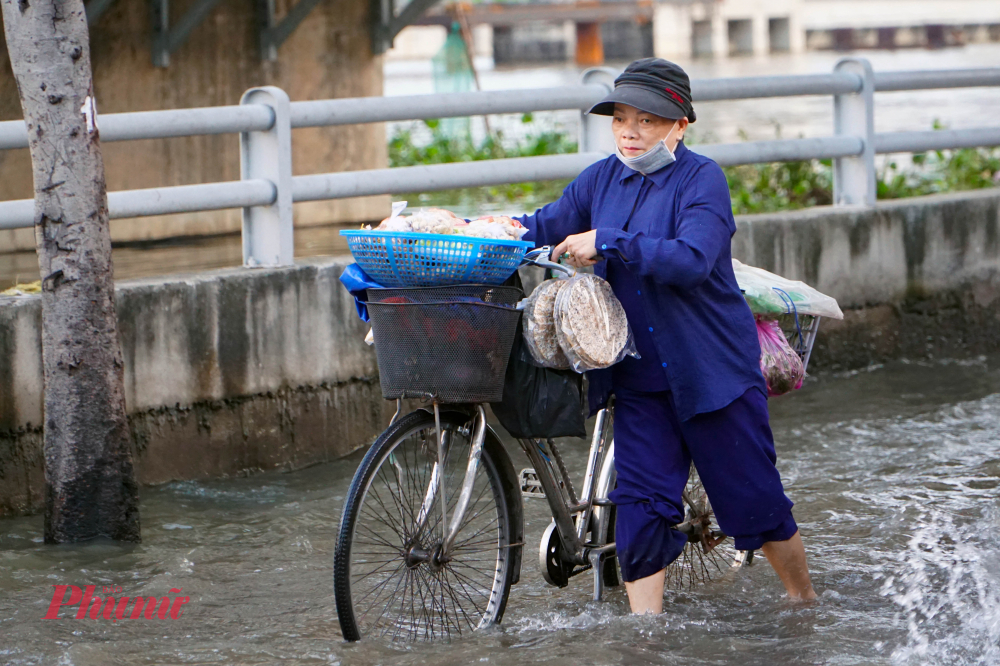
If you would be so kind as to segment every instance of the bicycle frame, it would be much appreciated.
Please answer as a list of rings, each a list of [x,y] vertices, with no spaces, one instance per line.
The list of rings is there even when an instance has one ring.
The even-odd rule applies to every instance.
[[[518,440],[537,471],[556,523],[562,545],[572,564],[584,567],[571,575],[593,568],[595,572],[595,598],[599,599],[601,591],[600,564],[603,558],[614,554],[614,543],[604,543],[600,536],[584,541],[589,528],[592,535],[603,535],[606,528],[606,512],[599,507],[610,505],[606,497],[613,469],[613,455],[608,457],[611,409],[602,409],[598,414],[589,454],[581,495],[577,498],[569,475],[553,442],[549,439],[548,446],[557,463],[560,479],[556,478],[555,473],[542,450],[542,440]],[[418,515],[417,530],[423,530],[436,500],[441,506],[443,526],[447,524],[447,530],[442,536],[441,558],[447,558],[466,513],[478,467],[485,435],[486,421],[482,404],[476,406],[473,440],[466,472],[454,514],[449,522],[446,515],[447,499],[445,495],[443,467],[435,463],[422,506]],[[527,253],[521,263],[544,268],[571,276],[575,274],[574,269],[549,260],[551,247],[542,247]],[[438,461],[443,461],[447,455],[444,434],[437,426]],[[435,402],[434,411],[437,420],[440,409]],[[563,496],[560,485],[567,490],[567,496]],[[599,489],[601,497],[595,498]]]
[[[553,517],[553,522],[543,539],[540,555],[543,574],[548,581],[563,586],[569,577],[592,569],[594,578],[594,600],[601,600],[604,584],[603,561],[617,554],[613,536],[606,534],[612,505],[607,493],[615,486],[614,443],[612,435],[614,400],[613,395],[607,406],[598,412],[591,441],[580,496],[576,494],[571,478],[555,443],[550,439],[517,439],[534,468],[534,475],[543,491]],[[488,426],[483,404],[476,404],[474,408],[471,449],[453,514],[448,521],[444,473],[450,446],[450,431],[442,432],[439,405],[436,401],[433,406],[435,421],[437,461],[433,465],[427,488],[415,522],[415,532],[422,533],[436,504],[440,504],[441,542],[435,554],[429,556],[440,562],[448,561],[458,532],[465,520],[481,458]],[[673,527],[687,536],[690,542],[702,542],[706,552],[726,536],[709,528],[705,507],[698,507],[685,489],[683,499],[694,517]],[[796,314],[793,346],[807,367],[821,317],[812,317],[802,326]],[[522,263],[574,275],[573,269],[548,260],[551,248],[543,247],[527,253]],[[734,566],[750,561],[752,554],[744,552],[737,556]],[[401,415],[403,401],[399,398],[391,423]],[[547,569],[549,554],[555,558],[557,570]],[[464,436],[469,436],[468,423],[457,430]],[[562,550],[550,552],[554,537]],[[522,486],[523,493],[532,486]]]
[[[592,569],[594,578],[594,599],[599,601],[603,593],[602,561],[616,554],[614,540],[605,540],[608,518],[607,508],[613,504],[606,497],[614,482],[614,442],[611,436],[614,405],[610,404],[597,414],[580,496],[575,494],[571,478],[553,441],[518,439],[519,443],[533,465],[551,511],[561,546],[563,560],[574,565],[569,577]],[[585,539],[589,530],[591,539]],[[546,455],[546,446],[551,458]]]

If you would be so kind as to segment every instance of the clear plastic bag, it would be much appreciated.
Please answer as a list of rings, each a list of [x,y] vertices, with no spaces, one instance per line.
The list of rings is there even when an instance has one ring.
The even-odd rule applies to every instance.
[[[774,317],[783,314],[809,315],[843,319],[843,314],[835,299],[820,292],[801,281],[790,280],[762,269],[746,265],[733,258],[733,266],[737,282],[754,314]]]
[[[551,279],[543,282],[535,289],[526,301],[522,323],[524,342],[534,361],[538,366],[557,369],[570,369],[570,363],[560,347],[557,336],[555,317],[555,302],[559,292],[568,283],[564,279]]]
[[[566,280],[566,284],[560,289],[555,302],[555,314],[556,332],[559,345],[574,370],[580,372],[608,367],[620,361],[627,355],[638,357],[633,336],[623,308],[606,281],[594,275],[582,274]]]
[[[802,360],[789,344],[777,321],[757,316],[756,322],[761,352],[760,367],[766,383],[769,396],[776,396],[784,394],[801,387],[805,373]]]

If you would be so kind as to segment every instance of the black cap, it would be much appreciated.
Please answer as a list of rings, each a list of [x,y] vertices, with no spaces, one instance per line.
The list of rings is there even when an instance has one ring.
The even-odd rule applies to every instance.
[[[678,119],[686,116],[690,122],[695,122],[696,118],[692,105],[689,77],[679,65],[659,58],[644,58],[631,63],[620,76],[616,78],[614,90],[601,101],[594,105],[587,113],[601,115],[613,115],[615,102],[635,107],[642,111],[670,119]]]

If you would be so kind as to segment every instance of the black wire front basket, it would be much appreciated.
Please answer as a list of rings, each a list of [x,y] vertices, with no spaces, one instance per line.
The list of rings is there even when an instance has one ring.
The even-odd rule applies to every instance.
[[[369,289],[367,305],[372,325],[383,396],[387,399],[406,398],[422,398],[444,403],[499,402],[502,398],[505,372],[521,314],[515,307],[524,294],[518,288],[486,285],[458,285],[445,287]]]

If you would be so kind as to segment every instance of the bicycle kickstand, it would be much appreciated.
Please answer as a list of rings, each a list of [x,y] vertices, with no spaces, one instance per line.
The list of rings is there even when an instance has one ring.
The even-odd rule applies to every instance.
[[[588,559],[593,573],[594,588],[593,601],[601,601],[604,591],[603,563],[608,556],[614,556],[616,552],[614,542],[603,546],[591,549],[587,554]]]
[[[601,601],[604,590],[604,586],[602,566],[603,554],[598,551],[593,551],[589,554],[589,558],[593,574],[594,588],[593,601]]]

